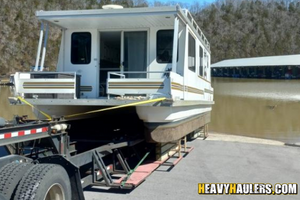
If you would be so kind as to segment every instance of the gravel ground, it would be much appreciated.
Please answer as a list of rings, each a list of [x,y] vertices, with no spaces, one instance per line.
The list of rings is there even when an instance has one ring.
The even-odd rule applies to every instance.
[[[212,134],[205,140],[197,139],[189,143],[189,146],[193,146],[195,149],[178,163],[174,168],[170,169],[165,166],[161,166],[154,172],[138,187],[131,191],[121,190],[109,190],[98,187],[91,187],[86,189],[84,193],[86,200],[101,200],[99,199],[114,200],[126,199],[135,200],[150,200],[161,199],[165,200],[184,199],[234,199],[300,199],[300,195],[253,195],[221,195],[211,196],[198,194],[198,183],[269,183],[273,184],[278,183],[296,183],[300,184],[300,147],[295,147],[287,146],[279,142],[218,134]]]

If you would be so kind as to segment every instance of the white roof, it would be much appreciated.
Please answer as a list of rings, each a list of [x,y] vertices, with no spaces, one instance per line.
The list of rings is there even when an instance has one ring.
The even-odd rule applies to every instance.
[[[249,58],[235,59],[225,60],[212,64],[212,68],[232,67],[244,67],[263,66],[300,66],[300,54],[296,54],[298,55],[289,55],[277,56],[259,57]]]
[[[184,23],[188,24],[206,48],[209,53],[210,51],[210,45],[200,28],[195,21],[189,11],[185,9],[181,9],[179,5],[175,6],[155,7],[130,8],[116,9],[105,9],[83,10],[73,10],[51,11],[37,11],[36,14],[37,18],[41,21],[64,29],[80,29],[84,30],[91,29],[128,29],[133,29],[154,27],[173,28],[174,24],[174,19],[178,16]]]
[[[110,28],[136,28],[156,26],[161,26],[165,27],[174,25],[174,19],[177,13],[183,14],[179,6],[171,6],[169,7],[162,7],[140,8],[109,9],[81,10],[74,10],[52,11],[37,11],[36,14],[39,20],[46,22],[65,29],[69,29]]]

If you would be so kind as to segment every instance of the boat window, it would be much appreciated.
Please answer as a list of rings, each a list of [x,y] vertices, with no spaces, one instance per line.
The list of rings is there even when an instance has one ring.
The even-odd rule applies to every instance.
[[[173,37],[174,31],[172,30],[159,30],[157,33],[157,52],[156,59],[158,63],[170,63],[172,62],[173,44]]]
[[[71,46],[71,63],[74,64],[89,64],[91,60],[91,33],[87,32],[74,32],[76,33],[72,33]]]
[[[193,36],[189,33],[188,48],[188,66],[189,70],[193,71],[194,73],[195,71],[195,57],[196,59],[195,52],[196,47],[195,44],[195,40]]]
[[[203,49],[200,45],[199,50],[199,62],[200,60],[199,65],[199,69],[200,67],[199,71],[199,75],[202,76],[203,76]]]

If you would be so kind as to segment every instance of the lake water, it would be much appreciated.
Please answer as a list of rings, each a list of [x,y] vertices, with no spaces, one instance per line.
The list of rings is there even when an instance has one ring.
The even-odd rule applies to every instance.
[[[32,115],[32,111],[31,107],[27,106],[28,105],[12,106],[10,105],[8,99],[9,96],[13,96],[11,93],[10,87],[6,86],[0,86],[0,117],[4,118],[7,120],[12,120],[13,116],[16,115],[22,116],[23,115],[29,115],[27,116],[31,119],[35,118],[33,114]]]
[[[213,106],[212,117],[209,129],[211,131],[247,136],[270,139],[278,140],[291,143],[300,142],[300,122],[299,118],[300,112],[300,80],[286,80],[254,79],[213,78],[212,83],[215,90],[215,105]]]
[[[300,142],[300,80],[274,80],[252,79],[213,78],[212,83],[215,93],[215,104],[213,107],[211,123],[209,125],[209,130],[217,132],[254,137],[278,140],[285,142]],[[13,115],[24,115],[29,114],[29,118],[34,118],[30,106],[10,106],[7,99],[10,94],[10,87],[0,87],[0,117],[7,119],[12,119]]]

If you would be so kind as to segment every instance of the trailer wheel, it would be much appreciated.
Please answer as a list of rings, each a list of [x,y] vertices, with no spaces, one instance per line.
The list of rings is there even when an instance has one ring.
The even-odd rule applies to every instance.
[[[9,163],[1,168],[0,171],[0,194],[6,199],[11,199],[15,191],[17,186],[22,178],[24,174],[29,168],[33,166],[33,164],[29,163]]]
[[[59,165],[49,164],[37,164],[30,169],[24,176],[20,182],[15,195],[15,200],[71,200],[71,186],[68,174],[67,173],[64,168]]]

